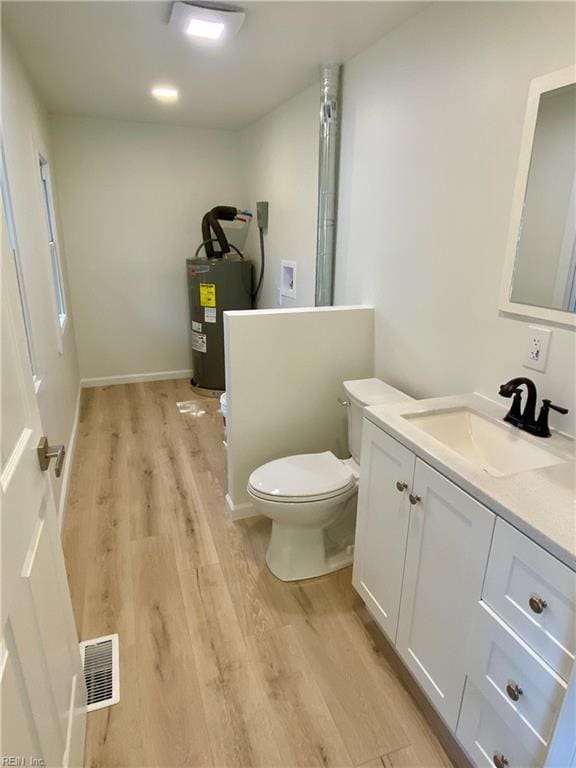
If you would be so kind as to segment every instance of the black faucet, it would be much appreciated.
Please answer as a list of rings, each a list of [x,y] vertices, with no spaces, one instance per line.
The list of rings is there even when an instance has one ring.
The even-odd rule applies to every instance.
[[[531,426],[535,424],[536,419],[535,412],[537,400],[537,392],[536,387],[533,381],[524,377],[517,377],[500,386],[499,393],[502,396],[508,398],[514,395],[513,403],[508,414],[504,418],[504,420],[526,430]],[[525,384],[527,391],[527,398],[523,413],[520,412],[521,396],[521,389],[518,388]]]
[[[549,437],[551,433],[548,423],[548,416],[551,409],[563,414],[568,414],[568,409],[553,404],[545,398],[537,421],[536,417],[537,391],[533,381],[524,377],[517,377],[501,385],[499,391],[500,395],[507,398],[513,397],[512,405],[503,420],[538,437]],[[521,410],[522,385],[526,386],[527,398],[523,413]]]

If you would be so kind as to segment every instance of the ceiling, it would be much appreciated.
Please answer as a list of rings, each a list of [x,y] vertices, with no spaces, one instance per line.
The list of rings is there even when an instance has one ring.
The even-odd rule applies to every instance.
[[[37,90],[50,112],[129,120],[165,122],[211,127],[238,128],[249,124],[316,81],[320,63],[346,61],[423,8],[424,2],[245,2],[246,20],[237,37],[224,45],[199,48],[177,30],[167,25],[172,3],[151,1],[113,2],[92,1],[44,2],[2,2],[2,24],[14,43]],[[177,105],[160,105],[149,96],[150,86],[161,81],[173,84],[181,91]]]

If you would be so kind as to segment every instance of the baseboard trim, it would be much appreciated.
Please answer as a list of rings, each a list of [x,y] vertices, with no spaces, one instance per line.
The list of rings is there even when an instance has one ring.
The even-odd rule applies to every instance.
[[[229,518],[235,521],[259,516],[255,509],[254,505],[250,502],[246,502],[238,504],[234,504],[229,494],[226,494],[225,499]]]
[[[82,386],[80,385],[78,389],[74,418],[66,449],[66,459],[62,479],[58,511],[58,523],[61,532],[63,527],[71,474],[79,423]]]
[[[182,379],[190,379],[192,376],[192,369],[185,369],[187,370],[163,371],[125,375],[91,378],[83,378],[81,381],[82,388],[146,382]]]

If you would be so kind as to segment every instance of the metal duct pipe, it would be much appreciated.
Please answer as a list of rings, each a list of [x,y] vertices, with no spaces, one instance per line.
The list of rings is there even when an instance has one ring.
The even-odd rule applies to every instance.
[[[339,88],[341,64],[329,64],[321,67],[321,96],[320,119],[318,207],[315,306],[330,306],[333,302],[334,272],[336,237],[337,191],[339,163],[340,106],[339,99]]]

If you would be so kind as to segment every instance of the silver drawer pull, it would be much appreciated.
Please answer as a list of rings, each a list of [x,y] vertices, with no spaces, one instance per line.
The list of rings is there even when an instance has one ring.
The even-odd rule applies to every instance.
[[[399,492],[403,492],[407,489],[408,485],[406,482],[401,481],[397,481],[396,483],[396,487]]]
[[[532,595],[529,599],[529,605],[532,611],[537,614],[541,614],[547,606],[547,602],[542,598],[536,595]]]
[[[493,756],[493,762],[496,768],[504,768],[509,765],[509,761],[507,759],[503,754],[499,753],[495,753]]]
[[[509,681],[506,687],[506,692],[510,699],[514,701],[518,701],[523,692],[522,688],[516,683],[512,681]]]

